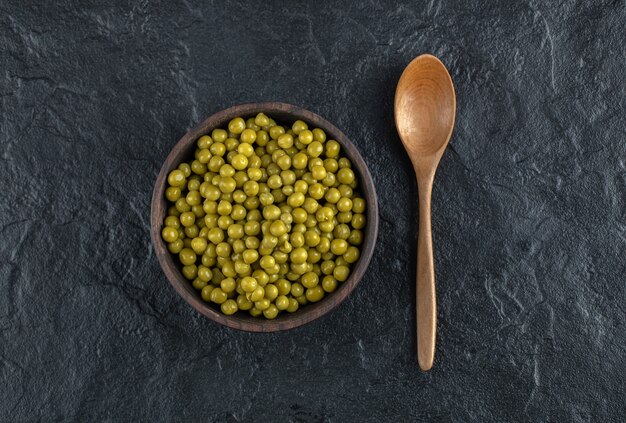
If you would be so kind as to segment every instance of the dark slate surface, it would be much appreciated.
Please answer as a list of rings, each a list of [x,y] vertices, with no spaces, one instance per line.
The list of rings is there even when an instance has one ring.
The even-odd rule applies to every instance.
[[[192,4],[188,1],[36,2],[0,1],[0,187],[0,421],[333,421],[622,421],[626,412],[626,303],[626,186],[624,1],[600,2],[430,2],[393,5],[377,1],[320,6],[298,2]],[[157,171],[174,142],[192,125],[214,112],[237,103],[277,99],[309,108],[337,124],[357,144],[370,167],[379,192],[381,229],[375,256],[366,277],[350,298],[329,316],[292,332],[267,335],[242,333],[217,326],[193,311],[168,285],[150,246],[148,205]],[[414,295],[417,194],[410,164],[395,133],[392,115],[393,90],[404,65],[423,51],[438,55],[450,69],[458,94],[457,126],[435,182],[433,212],[439,309],[437,357],[433,372],[421,374],[415,360]]]

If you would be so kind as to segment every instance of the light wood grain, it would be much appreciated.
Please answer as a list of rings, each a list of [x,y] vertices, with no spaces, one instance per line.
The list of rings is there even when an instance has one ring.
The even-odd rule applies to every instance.
[[[419,225],[416,288],[417,355],[420,368],[425,371],[432,368],[434,358],[436,338],[436,297],[431,226],[431,194],[436,169],[450,138],[455,121],[456,99],[452,80],[445,66],[434,56],[425,54],[418,57],[411,62],[404,71],[397,86],[394,107],[396,128],[414,167],[419,193]]]

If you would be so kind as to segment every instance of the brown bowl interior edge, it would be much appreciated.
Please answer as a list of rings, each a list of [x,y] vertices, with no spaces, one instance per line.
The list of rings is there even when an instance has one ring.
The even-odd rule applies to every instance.
[[[378,208],[375,188],[367,166],[353,143],[336,127],[316,114],[304,109],[284,103],[269,102],[237,105],[214,114],[191,129],[179,140],[167,157],[158,175],[153,193],[151,208],[151,235],[155,253],[168,280],[182,298],[196,310],[215,322],[235,329],[256,332],[271,332],[291,329],[307,323],[329,312],[344,301],[364,275],[373,254],[378,230]],[[240,313],[230,316],[226,316],[203,301],[198,293],[182,275],[173,255],[168,250],[160,235],[167,205],[164,195],[167,175],[184,160],[191,158],[195,149],[195,142],[199,136],[209,133],[215,128],[226,126],[229,120],[237,116],[248,117],[256,115],[260,111],[280,122],[291,122],[300,119],[312,126],[321,128],[328,134],[328,138],[336,139],[341,145],[343,152],[352,162],[360,182],[359,188],[366,200],[368,208],[366,212],[367,223],[364,232],[364,238],[360,258],[354,266],[348,279],[340,285],[336,291],[317,303],[308,305],[291,314],[282,314],[274,320],[253,317]]]

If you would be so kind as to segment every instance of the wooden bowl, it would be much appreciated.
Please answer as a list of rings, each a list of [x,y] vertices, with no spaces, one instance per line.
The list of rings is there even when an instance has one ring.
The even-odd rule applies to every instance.
[[[376,242],[379,221],[377,199],[374,185],[371,176],[365,163],[354,144],[336,127],[321,117],[307,110],[286,103],[269,102],[238,105],[219,112],[202,121],[183,136],[174,147],[166,159],[158,175],[154,188],[151,206],[151,236],[157,258],[168,280],[181,297],[195,309],[213,321],[232,328],[254,332],[271,332],[291,329],[307,323],[329,312],[341,303],[351,293],[363,276],[370,262]],[[328,295],[318,303],[309,304],[292,313],[281,313],[275,320],[268,320],[262,317],[253,317],[241,312],[228,316],[221,313],[214,305],[204,302],[188,280],[183,278],[177,258],[168,251],[166,243],[161,239],[161,233],[168,206],[164,196],[167,175],[182,162],[193,158],[197,140],[201,135],[208,134],[215,128],[225,127],[232,118],[239,116],[246,118],[254,116],[262,112],[279,122],[290,124],[299,119],[308,123],[310,127],[319,127],[327,133],[329,139],[336,139],[342,145],[342,153],[351,160],[359,181],[359,190],[367,201],[366,223],[360,259],[352,265],[351,273],[348,279],[339,285],[336,291]]]

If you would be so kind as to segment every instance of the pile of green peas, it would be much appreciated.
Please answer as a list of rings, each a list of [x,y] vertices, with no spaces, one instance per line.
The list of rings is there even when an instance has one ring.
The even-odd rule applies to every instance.
[[[182,163],[168,174],[165,198],[171,202],[161,235],[172,254],[177,254],[182,265],[182,273],[200,293],[204,301],[219,305],[223,314],[232,315],[239,310],[274,320],[281,311],[293,313],[306,304],[320,301],[349,276],[351,265],[359,259],[365,223],[366,201],[356,191],[358,184],[349,159],[341,155],[340,144],[318,128],[310,130],[305,122],[297,119],[290,129],[281,126],[262,113],[246,120],[240,117],[230,120],[227,129],[216,129],[198,139],[194,161]]]

